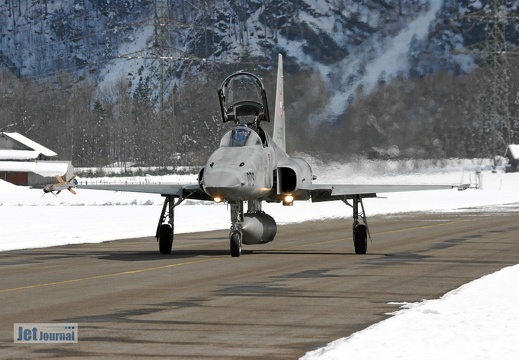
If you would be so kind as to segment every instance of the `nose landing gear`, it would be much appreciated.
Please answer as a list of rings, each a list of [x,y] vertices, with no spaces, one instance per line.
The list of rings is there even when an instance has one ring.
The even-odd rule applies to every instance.
[[[242,240],[243,236],[242,231],[242,225],[244,221],[243,202],[239,201],[237,202],[230,203],[231,209],[230,208],[231,220],[231,227],[229,236],[230,242],[230,252],[232,257],[237,257],[241,256],[242,248]]]

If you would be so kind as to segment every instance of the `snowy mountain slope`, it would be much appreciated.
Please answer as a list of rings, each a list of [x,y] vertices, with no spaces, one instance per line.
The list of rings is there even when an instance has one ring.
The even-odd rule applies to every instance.
[[[331,113],[322,117],[331,119],[342,112],[359,87],[368,92],[382,82],[411,74],[424,76],[443,69],[454,72],[470,71],[474,66],[474,55],[453,52],[484,40],[484,22],[475,20],[467,15],[488,12],[488,1],[472,0],[455,1],[451,0],[341,0],[300,0],[280,1],[264,0],[232,1],[228,0],[194,1],[175,0],[159,2],[168,15],[169,38],[165,42],[168,46],[205,61],[191,62],[171,61],[166,65],[176,71],[169,71],[181,80],[186,72],[204,72],[206,61],[216,63],[252,62],[268,68],[272,66],[277,52],[285,53],[288,72],[301,68],[318,70],[335,94],[331,101]],[[154,9],[152,0],[111,1],[107,0],[39,1],[3,1],[0,6],[0,50],[0,65],[20,76],[41,79],[51,78],[64,72],[72,72],[78,79],[89,78],[97,82],[123,75],[127,77],[133,89],[150,75],[150,49],[157,45],[152,30]],[[502,14],[518,14],[519,1],[506,1]],[[129,60],[119,58],[148,48],[148,58]],[[517,42],[518,28],[511,23],[507,30],[507,39]]]

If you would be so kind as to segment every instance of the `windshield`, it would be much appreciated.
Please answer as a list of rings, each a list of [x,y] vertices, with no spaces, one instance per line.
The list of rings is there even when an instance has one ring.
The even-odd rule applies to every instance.
[[[223,147],[236,147],[251,146],[262,145],[261,139],[257,133],[248,128],[243,127],[239,127],[233,129],[225,134],[222,139],[220,146]]]

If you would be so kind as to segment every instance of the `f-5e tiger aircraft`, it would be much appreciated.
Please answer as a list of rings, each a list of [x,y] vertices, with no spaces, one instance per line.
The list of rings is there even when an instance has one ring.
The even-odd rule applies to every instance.
[[[353,242],[356,254],[365,254],[367,250],[368,225],[362,198],[376,197],[376,193],[459,188],[464,189],[465,185],[373,185],[321,184],[313,183],[316,178],[307,162],[301,159],[289,157],[286,152],[285,131],[285,118],[283,94],[283,59],[279,54],[278,63],[276,98],[272,138],[261,127],[261,122],[271,122],[266,94],[262,81],[256,75],[246,72],[236,72],[224,80],[218,92],[223,122],[234,122],[235,126],[222,137],[220,146],[208,159],[198,176],[198,183],[192,184],[128,185],[83,185],[79,187],[86,189],[155,193],[165,197],[156,232],[160,253],[171,254],[174,232],[174,210],[185,199],[226,202],[230,205],[231,224],[229,238],[231,256],[240,257],[243,244],[263,244],[273,240],[277,231],[276,221],[262,210],[263,201],[291,205],[298,200],[309,200],[316,202],[339,200],[353,208]],[[247,212],[244,212],[244,202],[247,202]]]
[[[75,175],[71,177],[68,181],[65,181],[61,176],[57,175],[55,176],[58,181],[57,183],[48,185],[43,187],[43,189],[44,195],[49,192],[53,194],[54,194],[55,191],[57,196],[63,190],[67,190],[71,192],[72,194],[76,195],[76,192],[72,189],[77,186],[78,182]]]

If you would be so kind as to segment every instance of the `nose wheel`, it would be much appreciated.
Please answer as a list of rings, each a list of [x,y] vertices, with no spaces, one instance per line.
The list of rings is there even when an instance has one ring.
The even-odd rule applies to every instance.
[[[242,225],[244,221],[243,201],[238,202],[230,203],[231,224],[230,235],[229,234],[230,242],[230,252],[232,257],[240,257],[242,250],[242,240],[243,236],[242,231]]]
[[[232,257],[238,257],[241,255],[242,247],[242,234],[240,230],[232,230],[230,233],[230,252]]]

